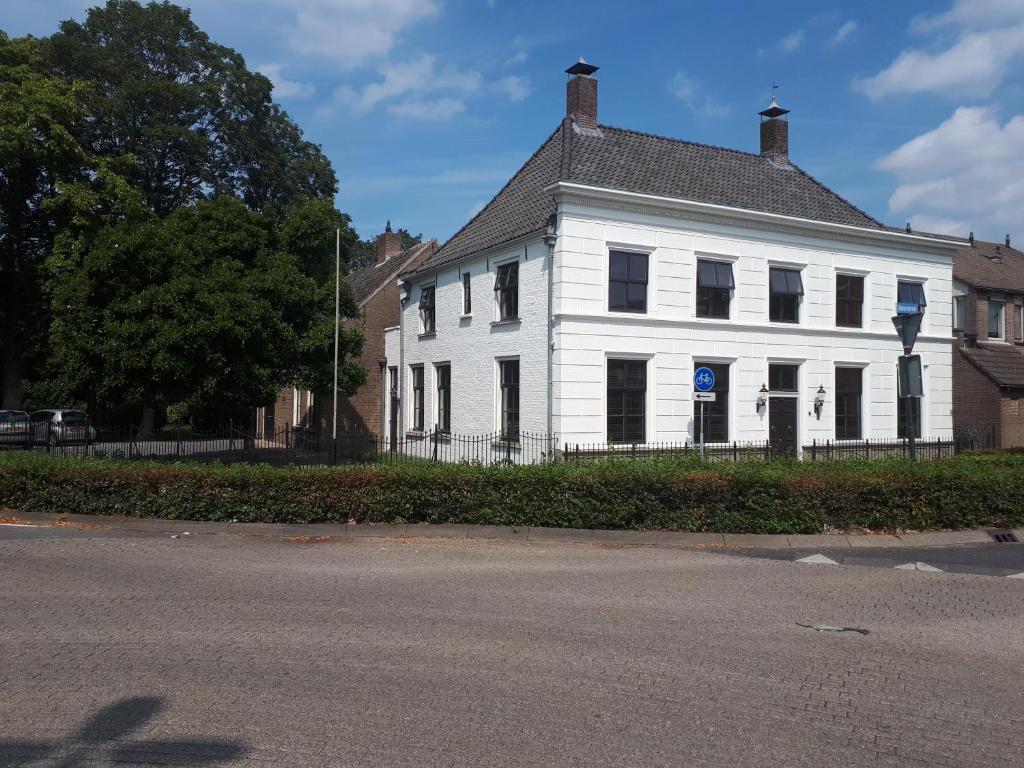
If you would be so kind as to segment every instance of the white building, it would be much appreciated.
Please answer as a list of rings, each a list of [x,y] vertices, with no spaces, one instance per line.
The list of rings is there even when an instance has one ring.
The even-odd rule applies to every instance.
[[[708,366],[716,373],[715,402],[704,404],[706,442],[772,442],[776,450],[797,450],[813,441],[895,439],[904,435],[905,421],[896,394],[897,359],[902,351],[891,321],[898,298],[927,305],[915,351],[923,357],[926,389],[916,430],[925,439],[952,437],[951,289],[954,242],[886,227],[825,187],[789,161],[787,112],[774,104],[762,113],[759,155],[598,125],[596,68],[581,62],[569,69],[567,117],[491,202],[417,271],[402,277],[405,297],[401,326],[388,334],[386,360],[399,389],[402,431],[416,435],[435,429],[460,434],[556,434],[559,446],[699,442],[702,430],[693,385],[694,368]]]

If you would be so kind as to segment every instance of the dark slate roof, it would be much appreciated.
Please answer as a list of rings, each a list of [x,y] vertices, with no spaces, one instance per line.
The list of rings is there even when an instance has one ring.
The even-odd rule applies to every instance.
[[[953,273],[955,278],[977,288],[1020,293],[1024,293],[1024,252],[1002,244],[976,240],[973,248],[968,246],[955,254]]]
[[[959,351],[980,370],[991,379],[1001,386],[1013,387],[1017,388],[1024,387],[1024,353],[1018,348],[1014,346],[995,345],[979,343],[976,347],[964,347]]]
[[[425,271],[542,229],[556,207],[545,187],[556,181],[563,180],[605,188],[656,195],[873,229],[884,228],[882,224],[812,178],[797,166],[768,160],[761,155],[605,126],[595,131],[576,130],[564,121],[492,200],[421,267]]]
[[[436,246],[435,241],[431,241],[415,245],[378,264],[376,263],[365,266],[349,274],[347,278],[354,300],[360,305],[365,301],[379,288],[389,280],[396,279],[398,274],[405,268],[410,267],[410,263],[426,248]]]

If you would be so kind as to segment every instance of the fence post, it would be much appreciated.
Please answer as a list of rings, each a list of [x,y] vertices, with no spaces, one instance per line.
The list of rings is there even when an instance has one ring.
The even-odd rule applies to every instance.
[[[234,436],[233,419],[229,419],[229,451],[233,451],[234,447]]]
[[[812,461],[817,461],[816,442],[816,438],[813,438],[812,441],[811,451],[811,455]]]
[[[180,426],[175,424],[176,456],[180,457],[181,453],[181,443]]]
[[[764,454],[766,462],[771,460],[770,441],[766,439],[764,446]]]
[[[733,440],[733,461],[736,462],[738,461],[738,446],[737,441]]]

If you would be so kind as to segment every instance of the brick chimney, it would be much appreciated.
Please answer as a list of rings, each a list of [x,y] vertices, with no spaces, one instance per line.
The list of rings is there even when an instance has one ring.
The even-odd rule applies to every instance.
[[[567,85],[567,101],[566,114],[574,120],[575,124],[582,128],[591,129],[597,129],[597,79],[592,75],[600,68],[586,63],[582,57],[577,62],[564,71],[570,76]]]
[[[779,162],[788,163],[788,122],[785,116],[789,111],[779,106],[773,95],[769,107],[758,114],[762,117],[760,125],[760,154],[769,159]]]
[[[397,255],[401,250],[401,234],[392,232],[390,221],[388,219],[385,231],[377,237],[377,263],[380,264],[393,256]]]

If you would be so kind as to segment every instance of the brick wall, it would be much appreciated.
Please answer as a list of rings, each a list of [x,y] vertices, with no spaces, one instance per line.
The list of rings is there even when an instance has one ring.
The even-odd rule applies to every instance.
[[[1001,397],[1001,447],[1024,447],[1024,390],[1014,390]]]
[[[959,349],[953,349],[953,423],[955,428],[972,425],[991,425],[994,430],[995,445],[1000,446],[1001,402],[999,387],[960,353]]]

